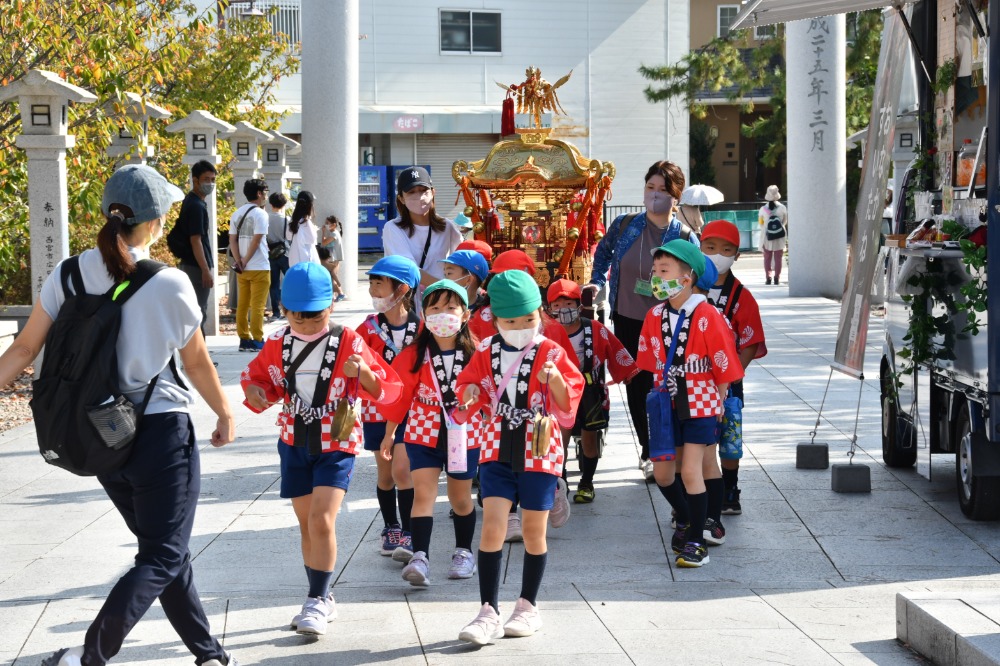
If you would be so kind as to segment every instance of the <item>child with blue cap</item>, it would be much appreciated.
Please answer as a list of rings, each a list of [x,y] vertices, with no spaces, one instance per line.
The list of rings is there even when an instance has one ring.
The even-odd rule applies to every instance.
[[[420,282],[420,270],[411,259],[399,255],[390,255],[378,260],[367,273],[369,277],[369,292],[374,310],[356,330],[369,347],[389,365],[416,338],[422,324],[413,302],[413,296]],[[379,553],[384,556],[392,556],[394,560],[406,563],[412,554],[410,518],[414,494],[405,448],[400,447],[400,453],[390,462],[378,454],[386,434],[386,422],[381,405],[365,400],[362,404],[362,420],[364,435],[364,450],[374,452],[377,468],[376,496],[384,524],[381,534]],[[402,430],[395,439],[395,444],[402,444]]]
[[[388,405],[398,398],[402,383],[390,366],[369,348],[353,329],[330,323],[334,288],[328,270],[314,262],[301,262],[287,270],[282,288],[282,305],[288,324],[268,336],[261,351],[242,373],[241,383],[246,399],[244,404],[257,414],[280,402],[282,407],[277,419],[280,430],[278,448],[281,465],[280,497],[290,498],[299,523],[304,563],[309,583],[307,599],[291,624],[301,634],[322,635],[337,614],[330,588],[337,554],[335,520],[351,479],[355,458],[363,442],[362,426],[356,411],[357,398]]]
[[[451,280],[465,288],[470,307],[476,303],[479,298],[481,285],[487,280],[490,269],[486,260],[480,253],[473,250],[457,250],[440,262],[444,264],[443,270],[445,279]]]

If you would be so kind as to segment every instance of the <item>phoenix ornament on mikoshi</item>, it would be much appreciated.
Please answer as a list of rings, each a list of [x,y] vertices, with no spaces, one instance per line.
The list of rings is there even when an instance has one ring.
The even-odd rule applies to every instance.
[[[541,128],[541,118],[542,114],[549,111],[560,114],[566,115],[565,110],[560,106],[556,90],[570,79],[572,70],[553,84],[542,78],[539,67],[530,66],[525,70],[526,80],[519,84],[512,84],[508,85],[496,82],[498,86],[507,91],[509,96],[516,96],[518,113],[532,115],[535,128]]]

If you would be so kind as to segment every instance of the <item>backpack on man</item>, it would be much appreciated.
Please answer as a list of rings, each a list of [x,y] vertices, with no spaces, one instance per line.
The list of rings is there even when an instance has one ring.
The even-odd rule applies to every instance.
[[[780,217],[776,214],[773,211],[766,223],[765,229],[766,239],[770,241],[780,239],[786,237],[786,231]]]
[[[109,473],[121,468],[128,460],[139,425],[158,378],[154,376],[147,387],[142,403],[136,406],[121,391],[119,383],[117,345],[121,324],[121,308],[141,287],[166,266],[151,260],[140,260],[133,275],[102,294],[86,294],[79,266],[79,256],[73,256],[62,264],[61,283],[65,300],[47,335],[40,375],[32,384],[32,409],[40,452],[46,462],[81,476]],[[172,356],[169,365],[180,386],[184,386],[177,372],[175,361]]]

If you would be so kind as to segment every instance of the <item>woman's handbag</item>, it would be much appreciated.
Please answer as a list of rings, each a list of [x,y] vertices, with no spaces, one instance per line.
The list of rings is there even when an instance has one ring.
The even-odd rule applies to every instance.
[[[672,400],[669,392],[667,379],[675,355],[678,336],[685,319],[685,313],[681,312],[673,334],[664,366],[662,385],[655,386],[647,397],[646,405],[649,428],[649,459],[655,461],[673,461],[676,457],[676,448]]]

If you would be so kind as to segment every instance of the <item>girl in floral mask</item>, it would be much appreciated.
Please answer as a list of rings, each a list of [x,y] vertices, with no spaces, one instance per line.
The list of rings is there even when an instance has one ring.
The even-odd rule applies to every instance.
[[[356,330],[369,347],[388,364],[392,363],[402,350],[414,342],[422,325],[413,305],[413,292],[419,284],[420,274],[416,265],[406,257],[389,256],[381,259],[368,271],[370,292],[374,310]],[[380,554],[406,563],[412,554],[410,517],[414,494],[407,456],[403,447],[399,446],[399,453],[391,462],[378,454],[386,436],[386,420],[382,407],[373,401],[363,401],[362,406],[362,418],[365,450],[375,453],[377,468],[376,495],[384,523],[381,535]],[[403,444],[401,429],[394,440],[397,445]]]
[[[639,371],[633,358],[618,339],[599,321],[580,317],[581,287],[568,279],[560,279],[550,284],[547,291],[549,314],[563,326],[573,346],[576,359],[586,382],[574,428],[562,430],[562,441],[569,442],[572,434],[578,434],[581,444],[578,459],[581,476],[574,499],[575,503],[592,503],[595,497],[593,481],[601,454],[603,437],[609,422],[609,398],[605,382],[605,368],[611,371],[612,383],[621,382],[628,383]],[[565,466],[562,480],[560,479],[560,491],[565,491]],[[552,527],[557,527],[556,521],[552,519]]]
[[[397,194],[396,201],[398,216],[384,225],[382,237],[385,255],[407,257],[420,268],[421,280],[416,303],[421,303],[421,290],[444,276],[441,261],[451,254],[463,240],[461,232],[453,222],[437,214],[434,201],[434,188],[429,173],[423,167],[413,166],[400,171],[397,180]]]
[[[723,415],[723,402],[730,383],[744,377],[733,334],[722,314],[701,295],[693,294],[693,288],[705,271],[706,259],[699,249],[680,239],[653,249],[652,293],[662,302],[647,313],[638,342],[637,366],[654,376],[658,386],[665,384],[670,393],[674,447],[683,447],[681,470],[683,485],[677,480],[674,452],[651,449],[656,485],[675,511],[676,528],[672,538],[672,548],[677,555],[676,564],[681,567],[700,567],[709,562],[705,532],[708,508],[706,468],[714,470],[718,427]],[[674,355],[668,358],[673,345]]]
[[[584,381],[573,356],[541,334],[543,310],[538,286],[527,273],[510,269],[493,277],[488,288],[493,315],[500,334],[484,339],[459,377],[456,391],[462,403],[455,417],[460,422],[472,421],[482,409],[487,419],[478,432],[480,449],[480,483],[485,511],[478,559],[480,590],[480,611],[477,617],[460,632],[459,639],[482,646],[502,636],[530,636],[543,626],[535,600],[545,571],[547,550],[546,530],[564,460],[564,449],[560,429],[573,427]],[[510,508],[515,498],[521,501],[525,552],[521,591],[513,612],[505,624],[500,620],[498,599],[503,547]]]
[[[685,186],[685,176],[677,165],[668,161],[657,161],[646,172],[643,193],[645,211],[621,216],[614,220],[601,240],[595,253],[591,284],[585,287],[595,292],[606,283],[615,334],[632,356],[636,356],[640,330],[646,313],[659,302],[652,294],[650,279],[652,264],[650,250],[676,239],[688,241],[697,247],[698,239],[692,230],[676,217],[677,203]],[[649,460],[649,434],[645,416],[645,400],[653,384],[653,376],[642,371],[626,388],[628,406],[641,448],[640,466],[648,482],[653,480],[652,464]]]
[[[476,515],[471,488],[477,469],[479,454],[477,442],[465,436],[479,430],[478,416],[466,424],[459,424],[451,417],[458,406],[456,379],[472,358],[474,347],[467,325],[469,318],[466,290],[451,280],[441,280],[427,287],[423,301],[425,324],[415,343],[404,349],[392,364],[401,378],[403,388],[400,398],[393,406],[384,410],[387,421],[380,457],[385,461],[395,460],[402,448],[394,446],[398,425],[406,422],[403,437],[415,494],[411,521],[413,555],[402,571],[402,577],[415,587],[426,588],[430,585],[429,556],[435,504],[441,471],[447,472],[447,492],[452,509],[456,544],[448,574],[449,579],[468,579],[475,573],[475,561],[471,550],[476,524]]]

